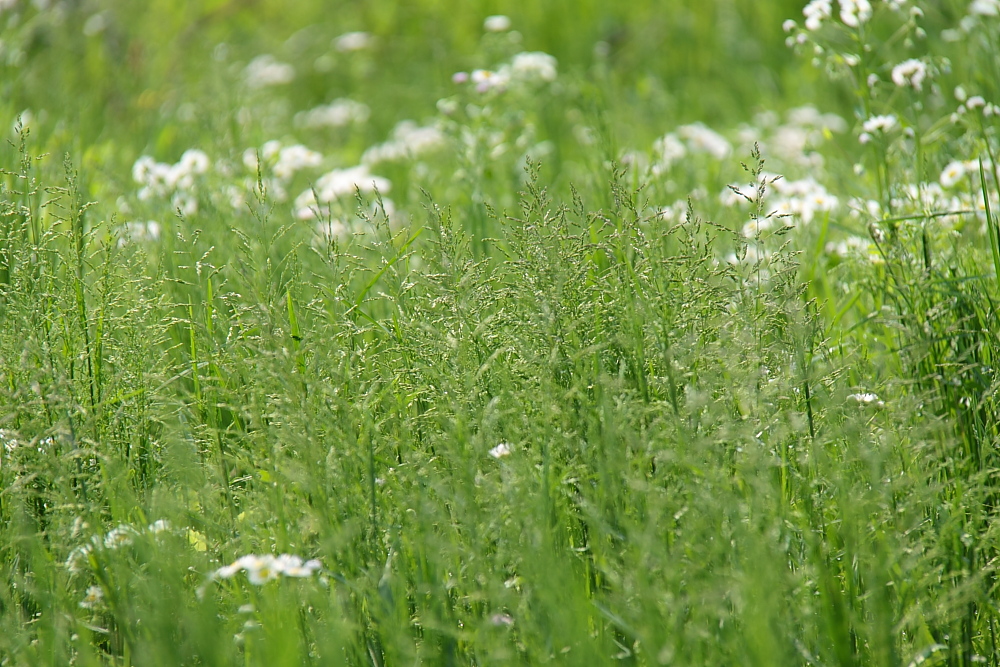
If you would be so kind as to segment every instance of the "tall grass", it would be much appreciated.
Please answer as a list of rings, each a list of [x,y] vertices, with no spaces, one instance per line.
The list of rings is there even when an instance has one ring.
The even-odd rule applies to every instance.
[[[818,30],[787,27],[789,41],[842,82],[835,93],[857,105],[858,145],[829,118],[782,125],[761,115],[750,130],[767,141],[733,157],[725,137],[685,124],[648,150],[622,150],[645,130],[618,126],[623,101],[643,99],[638,115],[653,116],[674,104],[642,85],[641,42],[657,32],[653,6],[581,6],[571,22],[552,22],[556,3],[520,11],[526,35],[560,55],[560,76],[494,90],[449,89],[437,107],[438,152],[371,164],[348,196],[322,201],[323,181],[303,172],[283,178],[260,144],[275,136],[327,141],[326,168],[355,164],[361,148],[382,138],[408,88],[386,92],[371,129],[313,132],[294,125],[282,103],[307,104],[308,87],[281,95],[193,75],[201,51],[176,64],[225,114],[181,132],[169,112],[155,139],[147,116],[118,138],[100,129],[106,117],[83,108],[40,126],[41,140],[20,124],[0,160],[0,614],[0,663],[12,665],[247,665],[553,664],[947,665],[1000,664],[996,571],[998,221],[995,118],[979,110],[1000,93],[992,24],[967,22],[962,42],[941,36],[968,8],[936,3],[921,16],[884,7],[858,27],[833,14]],[[211,134],[216,171],[192,171],[190,188],[139,194],[122,185],[125,164],[148,143],[161,156]],[[356,27],[413,41],[419,26],[403,19],[456,13],[437,28],[460,40],[487,7],[383,4]],[[702,37],[738,14],[760,17],[776,33],[780,8],[712,5],[701,11],[677,2],[664,15],[698,24]],[[590,81],[566,74],[619,19],[639,36],[608,45],[623,69],[596,64]],[[245,9],[224,3],[191,29],[235,35],[258,28]],[[36,105],[54,91],[33,91],[31,79],[66,63],[65,44],[39,54],[13,89]],[[726,61],[696,52],[686,64],[649,65],[660,83],[719,72]],[[361,72],[393,58],[362,51],[333,74],[343,95],[363,91]],[[519,49],[505,34],[484,36],[468,63],[498,69]],[[177,2],[127,9],[106,5],[124,29],[177,13]],[[14,37],[64,29],[53,14],[28,10],[6,28]],[[928,83],[896,82],[894,67],[924,43]],[[328,36],[314,27],[281,46],[305,62]],[[258,10],[288,30],[319,10],[307,4],[282,13],[263,2]],[[68,127],[80,128],[82,146],[63,160],[38,151],[67,142]],[[779,136],[806,128],[806,143],[790,157]],[[959,112],[940,90],[951,83],[969,87]],[[140,105],[124,81],[112,81],[109,94]],[[957,52],[979,64],[972,74],[944,60]],[[293,185],[312,195],[312,207],[291,207]],[[751,61],[756,37],[728,45]],[[743,99],[747,89],[735,84],[717,98]],[[391,180],[396,205],[371,182]],[[241,125],[236,104],[262,116]],[[675,123],[713,115],[693,107]],[[185,27],[164,22],[162,38]]]

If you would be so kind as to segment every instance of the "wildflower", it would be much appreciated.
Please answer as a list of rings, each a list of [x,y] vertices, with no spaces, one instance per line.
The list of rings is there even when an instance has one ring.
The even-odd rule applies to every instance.
[[[470,79],[469,73],[462,71],[452,74],[452,82],[457,85],[467,83]]]
[[[333,44],[334,48],[341,52],[351,52],[364,50],[371,47],[374,41],[372,36],[369,33],[361,31],[356,31],[343,34],[334,39]]]
[[[387,142],[371,147],[362,155],[362,164],[375,164],[379,162],[414,158],[418,156],[439,149],[445,145],[445,136],[439,128],[433,125],[420,126],[411,120],[404,120],[397,124],[392,133],[392,138]]]
[[[169,531],[172,527],[169,521],[164,519],[160,519],[149,525],[148,529],[150,533],[154,534],[158,534],[162,532]]]
[[[272,55],[266,54],[254,58],[246,67],[244,71],[244,77],[248,86],[252,88],[261,88],[290,83],[295,77],[295,70],[292,65],[278,61]]]
[[[873,133],[877,131],[884,132],[888,132],[895,128],[897,124],[897,120],[896,115],[877,115],[870,118],[863,123],[864,132]]]
[[[484,93],[494,89],[503,90],[509,82],[510,78],[507,70],[494,71],[482,69],[477,69],[472,72],[470,76],[471,82],[476,85],[477,92]]]
[[[831,0],[811,0],[803,10],[803,14],[806,18],[805,23],[805,27],[811,31],[817,31],[822,25],[823,20],[830,17],[832,12]]]
[[[511,447],[508,443],[502,442],[489,450],[488,454],[495,459],[499,459],[510,455],[512,451]]]
[[[176,192],[171,200],[171,205],[175,210],[179,211],[181,215],[187,217],[195,214],[198,210],[198,204],[197,199],[187,192]]]
[[[909,59],[895,66],[892,71],[891,76],[894,83],[900,87],[910,86],[919,92],[922,88],[922,84],[927,75],[927,67],[922,61],[915,59]]]
[[[275,177],[285,180],[291,179],[296,172],[305,168],[319,166],[322,161],[322,155],[300,144],[284,147],[279,152],[277,161],[273,169]]]
[[[104,546],[108,549],[115,549],[132,544],[132,538],[136,533],[135,529],[130,526],[122,524],[108,532],[104,539]]]
[[[310,577],[315,572],[321,568],[321,564],[319,560],[313,559],[303,562],[301,558],[297,556],[287,554],[283,554],[277,558],[276,568],[282,575],[291,577],[300,578]]]
[[[855,28],[869,20],[872,15],[872,7],[868,0],[839,0],[840,8],[840,17],[844,24],[850,27]]]
[[[229,565],[217,569],[213,575],[214,578],[230,579],[240,571],[245,571],[249,582],[255,585],[262,585],[281,576],[300,578],[309,577],[322,567],[320,562],[314,559],[303,562],[301,558],[297,556],[286,554],[276,557],[269,555],[258,556],[252,554],[241,557]]]
[[[103,590],[98,586],[90,586],[87,590],[84,599],[79,604],[80,608],[91,609],[96,608],[101,602],[103,598]]]
[[[295,121],[297,125],[308,128],[331,127],[342,127],[350,124],[366,122],[370,115],[370,108],[365,104],[346,98],[339,98],[329,104],[316,107],[308,111],[296,114]]]
[[[782,28],[785,33],[789,33],[793,31],[797,26],[796,21],[789,19],[782,22]]]
[[[663,171],[669,169],[672,164],[685,157],[687,153],[687,149],[675,133],[670,133],[656,140],[653,145],[653,150]]]
[[[88,561],[91,550],[91,545],[82,545],[72,550],[66,560],[64,565],[71,574],[79,574],[83,569],[83,565]]]
[[[499,627],[511,627],[514,623],[514,619],[509,615],[505,613],[495,613],[490,618],[491,625]]]
[[[966,172],[964,163],[959,161],[951,161],[944,169],[941,173],[939,181],[944,188],[953,188],[964,176]]]
[[[552,56],[543,52],[524,52],[516,54],[512,59],[510,67],[512,76],[518,80],[534,82],[532,81],[553,82],[557,77],[557,60]]]
[[[971,110],[982,107],[986,105],[985,99],[981,96],[975,96],[969,97],[965,104],[967,108]]]
[[[973,0],[969,7],[969,13],[974,15],[987,16],[1000,16],[1000,0]]]
[[[686,141],[688,148],[695,152],[705,152],[720,160],[725,158],[731,153],[731,146],[725,138],[701,123],[689,124],[678,128],[678,134]]]
[[[510,29],[512,24],[510,18],[504,15],[494,15],[486,17],[483,25],[484,29],[489,32],[504,32]]]
[[[189,149],[182,154],[181,158],[176,166],[180,169],[187,173],[198,174],[203,174],[207,172],[210,166],[210,161],[207,155],[203,151],[196,149]]]
[[[862,405],[870,405],[874,407],[884,407],[885,403],[879,399],[878,395],[870,392],[862,392],[848,395],[846,399],[852,400]]]

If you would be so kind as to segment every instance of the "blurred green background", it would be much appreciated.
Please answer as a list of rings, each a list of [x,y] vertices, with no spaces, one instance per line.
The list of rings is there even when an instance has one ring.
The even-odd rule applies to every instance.
[[[816,97],[817,73],[802,59],[793,58],[783,43],[782,20],[800,15],[801,1],[685,0],[622,2],[552,0],[544,1],[394,0],[290,3],[267,0],[65,1],[40,9],[25,2],[0,14],[6,24],[0,62],[0,117],[12,118],[24,110],[32,112],[34,137],[52,149],[71,150],[92,162],[105,163],[102,151],[121,151],[123,138],[137,150],[178,151],[232,130],[231,119],[239,108],[231,82],[251,58],[267,52],[296,65],[299,75],[285,93],[288,105],[299,110],[344,95],[367,102],[373,110],[366,143],[381,139],[400,118],[433,113],[435,101],[452,90],[451,73],[488,64],[477,62],[485,15],[507,14],[522,37],[522,50],[549,52],[558,59],[562,71],[599,84],[584,92],[593,108],[609,114],[622,140],[641,137],[645,141],[675,123],[695,120],[726,125],[749,118],[754,109],[786,106]],[[345,66],[331,46],[332,37],[352,30],[371,32],[377,40],[367,59]]]

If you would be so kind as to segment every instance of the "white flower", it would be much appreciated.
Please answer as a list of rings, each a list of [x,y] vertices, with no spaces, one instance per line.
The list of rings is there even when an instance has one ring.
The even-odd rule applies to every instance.
[[[886,132],[890,131],[896,127],[898,122],[896,116],[891,115],[877,115],[870,118],[863,123],[863,128],[865,132],[872,133],[877,131]]]
[[[922,84],[927,75],[927,67],[922,61],[915,59],[909,59],[893,67],[891,75],[893,81],[898,87],[910,86],[918,91],[922,89]]]
[[[313,188],[303,191],[294,202],[296,217],[302,220],[314,219],[318,213],[322,214],[327,213],[329,209],[327,205],[344,196],[354,195],[356,191],[368,193],[378,190],[381,194],[390,191],[391,183],[387,179],[371,174],[365,164],[346,169],[334,170],[323,175],[316,182]]]
[[[362,155],[362,164],[374,164],[385,161],[393,161],[405,159],[412,159],[429,152],[442,148],[445,144],[446,138],[442,131],[433,125],[420,126],[411,120],[404,120],[397,124],[393,131],[391,140],[371,147]]]
[[[685,140],[689,149],[694,152],[705,152],[720,160],[727,158],[731,151],[731,145],[724,137],[699,122],[693,124],[681,126],[677,131],[679,136]]]
[[[108,532],[104,539],[104,546],[108,549],[116,549],[122,546],[128,545],[132,543],[132,539],[136,532],[134,528],[123,524]]]
[[[319,106],[307,111],[295,115],[295,123],[300,126],[309,128],[328,127],[342,127],[354,123],[363,123],[369,118],[370,110],[367,105],[350,99],[342,98],[335,100],[328,105]]]
[[[366,32],[359,31],[344,33],[333,40],[333,45],[335,49],[341,52],[350,52],[363,50],[371,47],[374,41],[372,35]]]
[[[839,0],[840,8],[840,15],[841,19],[847,26],[855,28],[869,20],[872,15],[872,8],[868,0]]]
[[[796,21],[789,19],[782,22],[782,28],[785,33],[789,33],[794,30],[797,26]]]
[[[495,459],[499,459],[508,456],[512,453],[512,448],[508,443],[502,442],[489,450],[488,454]]]
[[[199,174],[203,174],[207,172],[210,166],[210,161],[206,153],[197,149],[189,149],[183,153],[177,165],[188,173]]]
[[[976,95],[968,98],[966,102],[966,107],[971,110],[981,107],[985,107],[986,103],[985,99],[981,96]]]
[[[823,20],[830,17],[832,13],[832,9],[831,0],[811,0],[803,10],[803,14],[806,18],[805,23],[805,27],[811,31],[816,31],[821,27]]]
[[[510,81],[510,75],[509,68],[502,68],[496,71],[481,69],[474,70],[470,75],[470,79],[476,86],[476,90],[481,93],[484,93],[494,89],[503,90]]]
[[[169,521],[164,519],[160,519],[149,525],[148,529],[150,533],[154,534],[158,534],[162,532],[169,531],[172,527]]]
[[[322,162],[322,155],[300,144],[284,147],[279,152],[277,161],[273,169],[274,175],[280,179],[285,180],[291,179],[297,171],[306,168],[319,166]]]
[[[939,181],[944,188],[953,188],[965,175],[966,171],[964,163],[960,161],[951,161],[944,169],[941,173]]]
[[[553,56],[542,52],[523,52],[515,55],[511,61],[511,73],[513,78],[524,81],[534,81],[553,82],[557,77],[557,61]]]
[[[510,18],[504,15],[494,15],[486,17],[483,25],[484,29],[489,32],[504,32],[510,29],[512,24]]]
[[[79,604],[80,608],[92,609],[96,608],[101,602],[103,598],[103,590],[98,586],[90,586],[87,590],[85,597]]]
[[[272,55],[266,54],[254,58],[247,66],[244,71],[244,75],[247,85],[252,88],[261,88],[290,83],[295,77],[295,70],[292,65],[278,61]]]
[[[858,393],[847,395],[847,400],[852,400],[863,405],[871,405],[874,407],[884,407],[885,403],[878,398],[877,394],[867,392]]]
[[[292,577],[301,578],[310,577],[315,572],[321,568],[321,562],[315,559],[310,560],[303,563],[302,559],[298,556],[283,554],[276,559],[276,568],[282,575]]]
[[[187,217],[191,216],[197,213],[198,209],[198,203],[196,198],[189,193],[180,191],[174,194],[171,200],[171,205],[173,209],[180,211],[181,215]]]
[[[64,565],[71,574],[79,574],[88,563],[91,550],[91,545],[82,545],[72,550],[66,560]]]
[[[985,16],[996,16],[1000,15],[1000,0],[973,0],[969,7],[969,13],[971,14]]]
[[[684,144],[675,133],[669,133],[656,140],[653,144],[653,149],[659,164],[664,172],[676,162],[686,156],[687,150]]]
[[[270,555],[259,556],[251,554],[241,557],[229,565],[217,569],[213,574],[213,578],[229,579],[241,571],[245,571],[250,582],[255,585],[262,585],[283,575],[298,578],[308,577],[323,567],[319,561],[314,559],[304,562],[298,556],[283,554],[276,558]]]

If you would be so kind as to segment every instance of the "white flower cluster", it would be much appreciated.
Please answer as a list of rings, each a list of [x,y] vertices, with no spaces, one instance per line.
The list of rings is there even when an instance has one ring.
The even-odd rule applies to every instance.
[[[812,32],[820,29],[824,20],[830,18],[832,14],[832,4],[831,0],[811,0],[803,9],[803,14],[805,18],[805,27]]]
[[[157,162],[150,156],[141,156],[134,164],[132,170],[133,179],[142,186],[137,195],[140,200],[145,201],[155,197],[171,196],[173,207],[180,210],[185,215],[192,215],[198,211],[197,200],[193,193],[196,183],[196,177],[207,173],[211,162],[203,150],[191,149],[184,152],[179,161],[173,165]]]
[[[278,61],[275,57],[269,54],[265,54],[256,57],[247,65],[244,71],[244,78],[247,85],[251,88],[256,89],[287,84],[294,80],[296,72],[292,65]]]
[[[484,21],[483,28],[488,32],[505,32],[511,29],[512,23],[510,18],[504,15],[493,15],[487,17]]]
[[[862,127],[863,131],[859,136],[859,143],[866,144],[872,141],[874,133],[884,134],[890,132],[898,126],[898,121],[895,115],[889,114],[887,115],[878,115],[871,117],[863,122]]]
[[[326,173],[317,180],[313,188],[303,191],[296,199],[294,205],[296,217],[301,220],[330,217],[330,204],[345,196],[353,196],[356,192],[369,193],[377,191],[384,194],[392,188],[389,180],[371,173],[365,164],[357,166],[345,169],[336,169]]]
[[[840,17],[844,24],[850,27],[855,28],[862,24],[867,22],[872,16],[872,6],[868,0],[839,0],[840,8]]]
[[[855,402],[861,405],[881,408],[885,406],[885,403],[879,399],[878,395],[870,392],[861,392],[848,395],[847,399]]]
[[[241,557],[229,565],[220,568],[215,571],[211,578],[229,579],[241,571],[245,572],[249,582],[255,585],[262,585],[279,577],[306,578],[310,577],[322,567],[320,561],[315,559],[304,561],[299,556],[284,554],[278,556],[266,555],[260,556],[251,554]]]
[[[499,459],[508,456],[512,453],[512,448],[507,442],[501,442],[487,452],[492,458]]]
[[[558,67],[556,58],[544,52],[522,52],[513,56],[510,62],[499,66],[496,70],[478,69],[469,73],[459,72],[452,76],[452,81],[457,84],[471,82],[478,93],[486,93],[492,91],[502,92],[513,85],[522,84],[541,84],[554,82],[558,76]]]
[[[141,532],[133,526],[122,524],[113,529],[103,536],[93,535],[88,543],[79,546],[72,550],[65,561],[64,565],[71,574],[78,574],[84,570],[92,552],[102,549],[113,550],[130,545]],[[151,535],[156,535],[171,529],[170,523],[163,518],[154,522],[147,527],[146,532]],[[81,526],[86,527],[85,523],[80,522]]]
[[[655,176],[666,172],[677,162],[685,157],[690,153],[705,153],[717,160],[722,160],[729,156],[732,150],[731,144],[720,134],[699,122],[678,127],[675,132],[668,133],[654,141],[653,148],[653,157],[654,163],[652,169]]]
[[[358,124],[366,122],[370,115],[370,108],[365,104],[350,99],[340,98],[327,105],[322,105],[296,115],[294,120],[297,126],[309,128],[334,127],[342,127],[352,124]]]
[[[421,155],[435,151],[445,146],[445,134],[435,125],[420,126],[412,120],[404,120],[397,124],[392,133],[392,137],[389,141],[373,146],[366,150],[361,159],[363,164],[373,165],[381,162],[413,159]]]
[[[374,44],[374,39],[372,35],[366,32],[360,31],[353,31],[341,35],[333,39],[332,46],[338,51],[344,53],[360,51],[371,48]]]
[[[805,223],[809,223],[819,214],[827,214],[837,210],[839,203],[838,198],[827,191],[825,187],[810,177],[798,180],[781,179],[773,182],[771,186],[778,195],[773,201],[774,212],[777,217],[788,216],[796,217]]]
[[[917,59],[909,59],[893,67],[891,75],[892,80],[898,87],[911,87],[917,91],[922,90],[922,85],[928,74],[927,67],[925,63]]]

